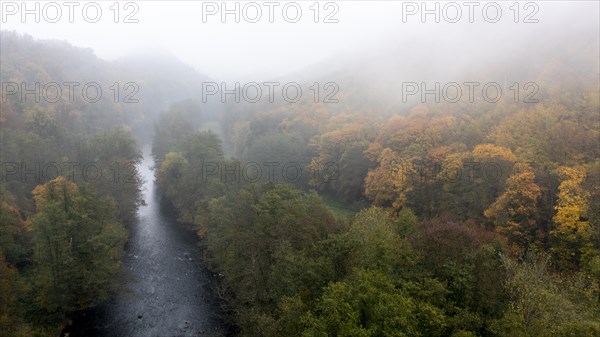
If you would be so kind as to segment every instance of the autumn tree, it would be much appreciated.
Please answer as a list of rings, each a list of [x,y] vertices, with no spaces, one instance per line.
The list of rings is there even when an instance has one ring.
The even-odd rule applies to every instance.
[[[530,168],[524,165],[518,165],[518,171],[508,178],[506,184],[506,189],[484,213],[487,218],[491,219],[495,226],[497,231],[507,236],[510,242],[526,250],[539,236],[536,232],[538,230],[537,225],[536,205],[541,194],[541,189],[535,182],[535,178],[534,174]]]
[[[359,200],[363,197],[365,176],[372,165],[364,154],[370,144],[371,132],[370,128],[365,125],[353,124],[343,125],[338,129],[325,133],[318,137],[314,137],[309,145],[316,150],[318,155],[311,160],[310,171],[320,173],[311,180],[311,185],[316,187],[321,191],[332,195],[349,203]],[[335,168],[335,174],[327,175],[329,166]]]
[[[412,182],[410,178],[413,173],[414,168],[409,160],[403,160],[391,149],[387,148],[380,151],[378,156],[379,166],[369,171],[365,179],[365,195],[371,199],[375,205],[390,207],[397,210],[401,209],[407,201],[407,195],[412,189]]]
[[[557,199],[555,207],[556,213],[553,218],[555,226],[551,233],[554,239],[552,250],[559,258],[559,262],[563,267],[572,268],[578,268],[583,257],[592,253],[593,247],[591,240],[592,232],[592,228],[587,218],[589,193],[582,188],[582,184],[586,176],[586,171],[584,167],[580,166],[574,167],[562,167],[558,170],[562,180],[559,186]]]

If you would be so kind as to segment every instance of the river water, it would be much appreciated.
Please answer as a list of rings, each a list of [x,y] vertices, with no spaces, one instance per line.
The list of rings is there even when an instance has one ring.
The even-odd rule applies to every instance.
[[[116,294],[111,299],[95,308],[81,313],[74,317],[74,322],[65,335],[72,337],[90,337],[94,336],[127,337],[132,336],[147,337],[194,336],[225,336],[225,329],[219,317],[219,306],[212,290],[213,275],[204,267],[196,233],[176,223],[171,215],[162,210],[159,198],[156,194],[152,167],[153,161],[147,152],[140,166],[140,173],[145,181],[143,195],[146,205],[141,206],[138,212],[138,222],[131,228],[124,261],[124,274],[120,279],[120,286]]]

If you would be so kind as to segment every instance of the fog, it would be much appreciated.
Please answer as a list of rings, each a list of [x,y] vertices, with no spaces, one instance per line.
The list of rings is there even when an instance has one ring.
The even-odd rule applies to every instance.
[[[0,336],[78,337],[217,336],[277,337],[284,336],[402,336],[461,337],[600,336],[600,1],[576,1],[10,1],[0,0]]]
[[[100,58],[113,60],[130,55],[150,54],[158,50],[168,51],[200,72],[219,80],[250,80],[259,81],[298,72],[325,60],[331,60],[325,67],[337,67],[347,61],[362,57],[378,58],[388,56],[389,46],[398,46],[398,53],[429,54],[446,62],[429,62],[429,66],[445,71],[460,68],[490,57],[501,51],[506,55],[516,52],[525,59],[528,52],[517,48],[545,41],[560,43],[579,38],[582,32],[598,32],[598,3],[594,1],[543,1],[528,5],[521,3],[518,9],[509,2],[500,2],[483,10],[485,2],[471,4],[446,2],[433,3],[422,7],[421,2],[381,1],[351,1],[321,2],[317,10],[312,2],[302,1],[283,9],[286,3],[252,2],[226,2],[225,8],[220,2],[180,1],[141,1],[126,7],[122,3],[118,11],[108,2],[100,2],[101,15],[96,15],[96,6],[90,6],[83,12],[84,5],[69,7],[58,2],[61,16],[53,5],[47,8],[45,2],[27,3],[23,8],[20,2],[4,1],[2,28],[29,34],[36,38],[65,40],[78,47],[91,48]],[[28,8],[34,12],[22,16]],[[297,16],[297,7],[302,11]]]

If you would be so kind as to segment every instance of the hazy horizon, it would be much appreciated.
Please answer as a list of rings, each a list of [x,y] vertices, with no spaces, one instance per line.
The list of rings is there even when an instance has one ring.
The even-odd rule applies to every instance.
[[[158,1],[135,2],[136,7],[120,8],[118,12],[107,3],[99,2],[102,13],[94,24],[85,21],[93,16],[94,9],[87,9],[87,17],[79,7],[71,9],[63,6],[57,23],[51,23],[56,11],[51,7],[44,11],[45,2],[40,2],[38,24],[34,14],[27,14],[23,23],[20,2],[3,1],[2,29],[28,34],[37,39],[50,39],[63,40],[77,47],[92,49],[97,56],[108,61],[151,53],[162,50],[170,53],[199,72],[218,80],[266,80],[293,73],[329,60],[344,61],[357,54],[376,54],[387,45],[397,45],[416,39],[433,51],[438,42],[460,49],[466,54],[505,45],[508,49],[523,42],[520,36],[548,39],[559,33],[571,38],[569,31],[576,35],[579,28],[598,32],[598,23],[595,16],[598,11],[598,1],[578,1],[572,2],[546,1],[536,2],[538,8],[521,8],[518,12],[506,2],[491,2],[499,5],[502,11],[495,23],[487,22],[494,18],[496,8],[488,8],[485,17],[482,8],[487,2],[479,2],[473,7],[458,3],[462,14],[456,23],[450,23],[456,12],[454,7],[443,8],[450,2],[436,2],[439,6],[439,23],[435,22],[435,14],[427,14],[423,23],[420,6],[413,15],[415,2],[399,1],[353,1],[321,2],[318,12],[311,2],[281,2],[290,5],[285,16],[280,6],[264,6],[262,2],[241,1],[228,3],[226,9],[239,8],[237,22],[235,14],[227,14],[222,22],[220,2],[173,1],[168,4]],[[258,4],[262,14],[257,23],[252,23],[254,5],[245,8],[250,4]],[[303,11],[295,23],[285,22],[293,17],[297,6]],[[13,14],[11,4],[18,4],[17,12]],[[526,19],[539,22],[525,23]],[[34,3],[30,3],[29,9],[34,9]],[[435,9],[431,3],[426,9]],[[128,20],[138,23],[124,23]]]
[[[0,1],[0,337],[212,336],[217,337],[392,337],[600,337],[600,1],[143,1]]]

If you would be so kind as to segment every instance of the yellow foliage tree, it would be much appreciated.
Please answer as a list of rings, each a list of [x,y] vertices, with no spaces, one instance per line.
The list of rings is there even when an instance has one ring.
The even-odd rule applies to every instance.
[[[496,226],[496,230],[507,237],[511,243],[515,244],[521,248],[526,249],[530,243],[534,240],[536,228],[536,205],[538,200],[541,195],[541,189],[535,182],[535,176],[532,169],[522,164],[517,164],[518,171],[507,179],[507,188],[484,213],[487,218],[491,219]]]
[[[555,240],[552,250],[558,257],[559,261],[563,267],[574,268],[578,267],[581,259],[588,251],[592,246],[590,241],[591,237],[591,227],[586,215],[588,208],[588,204],[587,199],[590,194],[581,187],[586,177],[586,169],[582,166],[576,166],[574,167],[562,167],[558,170],[562,180],[559,186],[558,198],[555,207],[556,213],[553,218],[555,227],[550,233]]]
[[[510,149],[503,147],[491,144],[478,144],[472,151],[472,155],[474,159],[481,160],[493,160],[491,159],[504,160],[510,162],[515,162],[516,158]]]
[[[49,201],[54,201],[60,204],[62,204],[66,211],[69,206],[69,202],[72,196],[77,194],[78,188],[76,184],[67,180],[64,176],[59,176],[43,185],[39,185],[31,192],[35,201],[36,206],[38,209]]]
[[[406,201],[407,195],[412,189],[409,177],[412,176],[414,170],[412,164],[409,160],[402,160],[397,153],[387,147],[381,153],[379,157],[380,166],[375,169],[370,170],[365,179],[365,195],[372,200],[374,204],[382,206],[391,205],[393,209],[398,210],[402,208]]]

